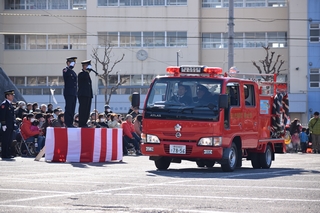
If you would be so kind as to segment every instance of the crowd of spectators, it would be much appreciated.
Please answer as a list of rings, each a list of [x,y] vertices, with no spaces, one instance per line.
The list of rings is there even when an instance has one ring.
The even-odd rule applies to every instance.
[[[47,130],[47,127],[66,127],[64,120],[64,113],[62,109],[58,107],[54,109],[52,104],[41,104],[39,108],[39,103],[25,103],[24,101],[20,101],[14,105],[15,111],[17,130],[15,131],[13,139],[18,140],[21,136],[26,142],[36,141],[36,152],[39,152],[45,146],[45,138]],[[111,111],[110,105],[105,105],[104,110],[100,112],[96,109],[91,112],[87,122],[87,128],[123,128],[123,154],[128,156],[128,150],[134,150],[136,155],[142,155],[140,151],[142,121],[142,117],[139,113],[138,108],[131,107],[127,115],[124,116]],[[79,121],[79,115],[75,113],[73,124],[74,127],[78,127]]]

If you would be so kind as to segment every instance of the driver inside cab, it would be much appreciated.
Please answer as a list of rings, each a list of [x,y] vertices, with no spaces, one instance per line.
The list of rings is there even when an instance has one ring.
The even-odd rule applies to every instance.
[[[190,88],[189,86],[179,83],[178,86],[178,88],[177,95],[172,96],[170,99],[171,101],[175,101],[185,105],[190,105],[192,102],[192,98],[189,94],[191,93]]]

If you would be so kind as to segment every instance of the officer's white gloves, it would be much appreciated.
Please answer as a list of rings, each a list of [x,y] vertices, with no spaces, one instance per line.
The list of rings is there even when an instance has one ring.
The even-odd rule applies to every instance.
[[[2,125],[2,130],[5,131],[6,131],[7,127],[4,125],[3,127]]]

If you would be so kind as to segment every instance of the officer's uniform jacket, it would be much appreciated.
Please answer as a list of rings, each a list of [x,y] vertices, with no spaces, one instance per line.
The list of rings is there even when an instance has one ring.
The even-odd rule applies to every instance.
[[[0,112],[0,116],[1,126],[7,126],[8,129],[14,129],[14,123],[15,119],[14,114],[14,109],[11,103],[10,104],[8,100],[6,100],[1,103]]]
[[[78,97],[88,97],[93,98],[92,83],[89,73],[89,71],[81,70],[83,71],[78,74]]]
[[[64,87],[63,95],[66,96],[70,95],[71,96],[77,96],[77,86],[78,88],[77,84],[78,82],[77,75],[73,70],[68,67],[67,67],[63,69]]]

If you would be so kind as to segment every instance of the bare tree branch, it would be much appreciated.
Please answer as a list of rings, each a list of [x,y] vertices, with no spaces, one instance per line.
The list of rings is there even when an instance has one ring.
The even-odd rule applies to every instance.
[[[95,64],[97,72],[98,72],[98,62],[102,67],[103,74],[98,74],[98,75],[100,79],[103,79],[105,87],[105,95],[104,93],[106,105],[107,104],[109,104],[112,94],[114,94],[118,87],[124,83],[125,83],[125,81],[121,81],[115,86],[110,89],[110,92],[108,92],[109,81],[109,77],[114,70],[115,66],[119,63],[124,59],[125,54],[122,54],[121,58],[116,60],[113,62],[111,62],[112,52],[112,48],[111,44],[106,41],[104,45],[103,55],[101,58],[99,55],[99,48],[94,48],[92,51],[91,57],[95,60]]]
[[[285,62],[284,60],[280,60],[281,56],[282,55],[277,55],[276,59],[274,56],[275,52],[273,50],[269,55],[270,47],[268,46],[262,48],[266,51],[266,55],[264,59],[265,60],[259,60],[259,63],[262,64],[263,70],[262,72],[262,70],[261,66],[257,65],[258,64],[254,61],[252,61],[253,66],[255,66],[260,74],[263,74],[264,71],[265,74],[275,74],[279,75],[281,72],[287,70],[285,69],[281,69],[281,68]],[[262,76],[263,79],[267,81],[269,81],[273,79],[273,77],[269,76]],[[276,61],[273,63],[274,59]]]

